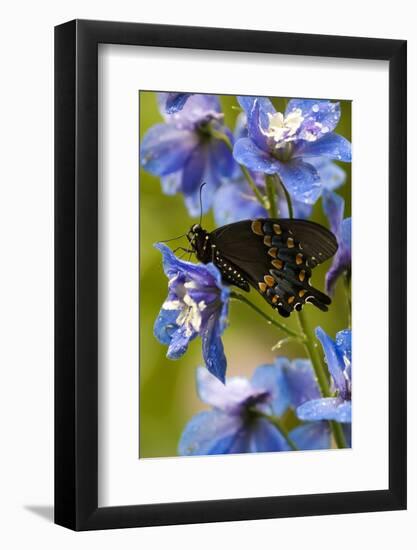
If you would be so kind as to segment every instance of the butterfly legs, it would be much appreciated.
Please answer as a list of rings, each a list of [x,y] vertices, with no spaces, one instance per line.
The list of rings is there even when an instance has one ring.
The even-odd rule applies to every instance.
[[[191,260],[191,255],[196,252],[194,250],[185,248],[185,247],[180,246],[176,248],[173,251],[174,254],[179,250],[183,252],[183,254],[181,254],[180,258],[182,258],[185,254],[190,253],[190,258]]]

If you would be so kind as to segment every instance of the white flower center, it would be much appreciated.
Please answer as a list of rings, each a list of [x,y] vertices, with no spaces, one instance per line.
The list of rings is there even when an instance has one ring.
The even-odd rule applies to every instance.
[[[193,332],[199,332],[202,321],[202,312],[207,307],[205,302],[202,300],[198,303],[191,298],[185,288],[185,292],[181,300],[168,300],[164,302],[163,309],[168,310],[179,310],[179,314],[176,320],[177,325],[185,328],[185,333],[187,337],[192,336]],[[194,288],[193,283],[185,283],[184,287]]]
[[[285,117],[280,111],[273,114],[268,113],[269,125],[267,130],[262,132],[268,137],[272,137],[275,142],[277,148],[284,146],[286,142],[293,141],[296,133],[300,127],[304,119],[301,109],[294,109]]]

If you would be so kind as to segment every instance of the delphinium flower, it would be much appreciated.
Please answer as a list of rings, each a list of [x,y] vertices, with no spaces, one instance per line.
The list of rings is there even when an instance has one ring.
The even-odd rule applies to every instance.
[[[297,409],[297,414],[300,419],[306,421],[311,421],[334,420],[345,425],[345,435],[348,443],[350,446],[350,426],[352,419],[352,407],[351,403],[352,387],[351,365],[352,361],[351,334],[351,330],[347,329],[336,333],[336,339],[332,340],[320,326],[316,330],[316,335],[321,343],[332,382],[332,388],[335,393],[335,397],[329,397],[310,400],[300,405]]]
[[[140,155],[142,167],[154,175],[160,177],[163,193],[174,194],[180,192],[184,195],[186,205],[191,216],[198,216],[200,212],[199,192],[201,184],[205,182],[202,205],[204,213],[211,208],[214,193],[222,183],[222,178],[230,176],[235,168],[235,162],[227,144],[211,135],[213,131],[225,134],[232,140],[230,132],[223,124],[223,116],[217,96],[196,94],[189,97],[182,109],[174,114],[167,114],[165,110],[166,94],[158,94],[160,109],[165,122],[152,126],[145,134],[142,140]]]
[[[197,369],[197,391],[200,399],[212,407],[211,411],[203,411],[194,416],[186,426],[180,440],[178,450],[180,455],[203,455],[277,451],[286,451],[291,450],[289,443],[279,430],[262,416],[276,407],[280,408],[280,399],[275,370],[265,367],[258,367],[251,381],[240,377],[229,378],[224,386],[214,377],[203,368]]]
[[[178,93],[172,92],[166,94],[165,110],[167,114],[173,114],[181,110],[190,96],[195,95],[190,93]]]
[[[223,383],[225,379],[226,361],[221,336],[227,325],[228,308],[230,291],[228,287],[222,283],[220,272],[213,264],[194,264],[177,258],[169,248],[162,243],[158,243],[154,246],[163,254],[163,269],[169,280],[167,298],[163,304],[154,325],[154,334],[160,342],[168,346],[167,357],[171,359],[179,359],[186,351],[190,342],[199,335],[202,340],[202,352],[206,366],[211,373]]]
[[[179,455],[200,455],[279,451],[299,449],[321,449],[330,447],[330,431],[326,422],[309,423],[295,428],[288,436],[279,423],[279,417],[290,407],[294,408],[299,404],[320,395],[309,361],[298,360],[291,362],[283,358],[270,365],[263,365],[257,368],[250,380],[240,377],[234,377],[227,380],[225,385],[220,384],[217,379],[201,367],[197,371],[197,391],[201,400],[211,406],[211,410],[201,412],[194,416],[186,426],[180,439],[179,448]]]
[[[240,166],[236,163],[232,176],[223,183],[215,194],[213,208],[216,224],[219,226],[247,219],[265,218],[269,216],[268,212],[265,207],[261,204],[255,195],[243,173]],[[248,133],[247,128],[247,118],[245,113],[241,112],[237,117],[233,137],[235,142],[242,138],[247,137]],[[258,190],[262,195],[266,194],[265,174],[260,172],[249,171],[249,174]],[[294,217],[307,218],[311,212],[311,207],[298,201],[293,201]],[[281,197],[278,201],[279,205],[278,209],[281,217],[288,217],[288,210],[285,198]]]
[[[351,217],[343,219],[344,213],[344,201],[342,197],[335,193],[326,191],[323,195],[323,209],[329,221],[330,228],[337,238],[338,244],[338,249],[334,257],[331,265],[326,275],[325,283],[327,292],[333,294],[335,285],[338,278],[344,274],[350,279],[351,271]]]
[[[231,178],[222,184],[215,196],[213,209],[217,225],[222,225],[246,219],[260,218],[270,216],[265,208],[260,204],[242,173],[240,166],[236,162],[236,167]],[[332,190],[342,185],[346,178],[345,171],[329,159],[322,157],[309,158],[309,163],[316,169],[322,188]],[[312,213],[312,205],[301,200],[297,200],[293,198],[292,202],[294,218],[307,219]],[[234,133],[234,143],[240,139],[248,137],[246,112],[241,112],[237,118]],[[262,194],[266,195],[265,173],[248,170],[256,186]],[[287,200],[282,195],[277,200],[278,212],[281,219],[289,216]]]
[[[321,194],[325,186],[332,188],[337,187],[343,180],[343,175],[339,168],[328,162],[334,160],[351,162],[351,143],[343,137],[333,132],[340,119],[340,103],[322,100],[293,99],[289,101],[285,113],[277,112],[269,99],[261,97],[238,96],[238,100],[247,115],[248,135],[236,141],[233,154],[238,163],[245,165],[249,170],[278,175],[293,199],[308,204],[314,204]]]

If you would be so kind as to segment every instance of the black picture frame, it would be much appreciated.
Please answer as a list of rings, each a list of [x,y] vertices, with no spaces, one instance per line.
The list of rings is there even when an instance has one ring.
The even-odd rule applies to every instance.
[[[55,27],[55,432],[55,523],[76,530],[86,530],[269,518],[394,510],[406,509],[406,41],[227,29],[187,27],[99,21],[74,20]],[[98,507],[98,347],[98,313],[98,45],[106,43],[196,49],[380,60],[389,61],[389,202],[389,403],[389,489],[383,490],[174,503],[109,507]]]

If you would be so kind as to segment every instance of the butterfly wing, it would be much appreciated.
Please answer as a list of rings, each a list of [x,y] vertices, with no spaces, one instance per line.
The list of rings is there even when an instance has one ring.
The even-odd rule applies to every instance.
[[[337,242],[335,236],[323,226],[310,221],[293,219],[268,219],[247,220],[227,225],[217,229],[210,234],[211,243],[215,246],[215,262],[220,269],[225,280],[237,285],[245,290],[242,281],[249,283],[263,296],[270,305],[278,310],[281,315],[287,318],[294,309],[300,310],[307,301],[326,312],[331,301],[328,296],[309,284],[312,268],[333,256],[337,249]]]

